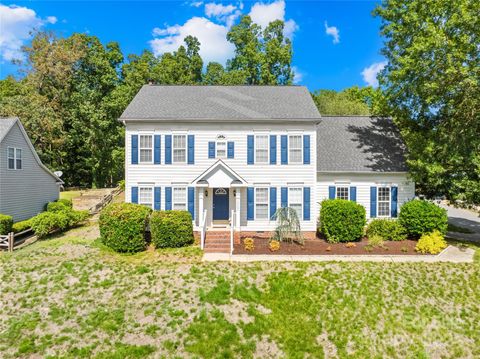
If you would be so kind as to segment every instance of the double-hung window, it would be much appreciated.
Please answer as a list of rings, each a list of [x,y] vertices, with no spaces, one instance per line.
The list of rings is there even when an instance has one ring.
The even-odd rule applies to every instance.
[[[336,189],[336,198],[339,199],[349,200],[349,187],[343,186],[337,186]]]
[[[391,195],[390,187],[378,187],[378,199],[377,203],[378,207],[378,216],[381,217],[390,217]]]
[[[186,163],[186,156],[187,150],[186,145],[187,147],[186,135],[173,135],[173,163]]]
[[[227,156],[227,146],[225,141],[217,141],[216,144],[216,158],[226,158]]]
[[[187,192],[186,187],[173,187],[172,192],[173,190],[173,194],[172,199],[173,199],[172,208],[174,210],[186,210],[187,208]]]
[[[289,163],[301,163],[303,162],[302,153],[303,146],[302,141],[302,135],[289,135]]]
[[[297,212],[297,215],[300,220],[304,217],[302,216],[303,202],[303,188],[299,187],[289,187],[288,190],[288,206],[293,209]]]
[[[152,147],[153,143],[152,139],[152,135],[141,135],[139,136],[140,142],[140,147],[139,145],[140,154],[140,158],[139,162],[142,163],[152,163]]]
[[[269,147],[269,136],[267,135],[256,135],[255,138],[255,163],[264,164],[268,163]]]
[[[255,188],[255,218],[258,219],[269,219],[269,188],[259,187],[260,188]]]
[[[153,208],[153,188],[151,187],[139,187],[139,196],[138,203],[145,206]]]
[[[14,170],[17,169],[22,169],[22,164],[23,166],[22,159],[22,149],[18,148],[8,147],[7,150],[7,163],[8,169]]]

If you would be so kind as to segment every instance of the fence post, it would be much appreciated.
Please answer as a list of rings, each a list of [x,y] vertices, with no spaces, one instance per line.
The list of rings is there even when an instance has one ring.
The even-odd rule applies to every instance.
[[[9,252],[13,252],[14,242],[14,232],[10,232],[8,235],[8,250]]]

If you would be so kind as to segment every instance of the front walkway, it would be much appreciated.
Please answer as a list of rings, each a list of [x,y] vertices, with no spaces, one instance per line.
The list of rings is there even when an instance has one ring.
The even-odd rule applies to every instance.
[[[212,261],[254,262],[261,261],[290,261],[313,262],[341,261],[342,262],[392,262],[396,263],[405,262],[424,262],[428,263],[441,262],[464,263],[472,263],[475,251],[470,248],[461,248],[450,245],[438,255],[347,255],[231,255],[224,253],[205,253],[202,260],[207,262]]]

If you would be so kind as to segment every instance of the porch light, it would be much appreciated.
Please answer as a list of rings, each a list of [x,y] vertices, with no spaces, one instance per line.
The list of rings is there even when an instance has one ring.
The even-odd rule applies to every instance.
[[[205,190],[204,195],[205,193],[205,197],[208,197],[208,190]]]
[[[233,191],[233,196],[236,197],[236,190]]]

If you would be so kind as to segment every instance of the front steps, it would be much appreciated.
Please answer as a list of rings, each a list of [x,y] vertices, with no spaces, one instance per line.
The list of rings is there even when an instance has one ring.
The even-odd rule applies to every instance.
[[[230,253],[230,231],[221,231],[217,230],[213,231],[208,229],[205,236],[204,251],[206,253]]]

